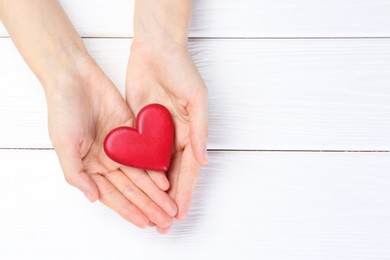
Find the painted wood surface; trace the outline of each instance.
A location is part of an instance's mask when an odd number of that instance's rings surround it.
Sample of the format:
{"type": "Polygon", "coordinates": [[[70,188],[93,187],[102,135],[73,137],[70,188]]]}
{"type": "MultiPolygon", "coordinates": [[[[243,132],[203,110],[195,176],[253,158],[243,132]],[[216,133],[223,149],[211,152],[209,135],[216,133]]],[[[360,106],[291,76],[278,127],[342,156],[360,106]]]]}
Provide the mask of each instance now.
{"type": "MultiPolygon", "coordinates": [[[[243,0],[239,1],[233,0],[195,0],[193,20],[190,36],[195,37],[390,37],[390,1],[386,0],[281,0],[243,0]]],[[[69,0],[62,0],[61,3],[77,29],[83,37],[129,37],[133,36],[132,25],[134,0],[85,0],[81,1],[69,0]]],[[[0,36],[7,35],[5,28],[0,27],[0,36]]]]}
{"type": "MultiPolygon", "coordinates": [[[[39,150],[51,147],[47,132],[45,98],[40,84],[24,63],[0,22],[0,259],[181,259],[390,259],[390,0],[246,0],[240,1],[194,0],[194,14],[190,34],[189,48],[208,86],[210,95],[210,164],[202,169],[188,220],[176,223],[170,235],[162,236],[150,229],[139,230],[99,203],[90,205],[80,192],[65,183],[54,150],[39,150]],[[317,152],[251,152],[246,150],[313,150],[317,152]],[[361,152],[340,152],[353,149],[361,152]],[[319,152],[332,149],[339,152],[319,152]]],[[[132,36],[133,0],[60,0],[71,20],[84,39],[91,54],[123,94],[127,59],[132,36]]]]}
{"type": "MultiPolygon", "coordinates": [[[[390,150],[390,39],[330,40],[223,40],[199,39],[190,41],[190,50],[209,88],[210,124],[210,137],[209,148],[213,149],[308,150],[390,150]]],[[[10,39],[0,39],[0,70],[1,80],[0,103],[0,121],[3,125],[0,129],[0,135],[8,138],[0,138],[0,147],[12,148],[29,147],[51,147],[46,128],[46,107],[44,95],[39,83],[19,56],[10,39]]],[[[88,48],[93,56],[117,86],[124,93],[125,72],[129,53],[130,39],[85,39],[88,48]]]]}
{"type": "Polygon", "coordinates": [[[344,153],[214,152],[210,154],[211,164],[201,171],[189,219],[184,222],[176,223],[171,233],[166,236],[158,235],[154,230],[138,230],[115,214],[98,203],[90,205],[79,191],[65,184],[54,151],[0,150],[1,173],[0,192],[1,213],[0,218],[0,259],[54,259],[252,259],[390,259],[389,239],[390,229],[390,155],[386,153],[344,153]]]}

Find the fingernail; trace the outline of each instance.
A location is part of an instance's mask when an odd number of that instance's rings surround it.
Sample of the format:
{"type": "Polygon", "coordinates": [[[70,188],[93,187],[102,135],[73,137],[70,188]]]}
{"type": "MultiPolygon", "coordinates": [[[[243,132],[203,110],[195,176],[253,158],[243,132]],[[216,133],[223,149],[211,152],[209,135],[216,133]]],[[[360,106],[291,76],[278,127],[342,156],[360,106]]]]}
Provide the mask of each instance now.
{"type": "Polygon", "coordinates": [[[85,192],[84,193],[85,197],[91,202],[93,202],[94,201],[92,195],[87,191],[85,192]]]}

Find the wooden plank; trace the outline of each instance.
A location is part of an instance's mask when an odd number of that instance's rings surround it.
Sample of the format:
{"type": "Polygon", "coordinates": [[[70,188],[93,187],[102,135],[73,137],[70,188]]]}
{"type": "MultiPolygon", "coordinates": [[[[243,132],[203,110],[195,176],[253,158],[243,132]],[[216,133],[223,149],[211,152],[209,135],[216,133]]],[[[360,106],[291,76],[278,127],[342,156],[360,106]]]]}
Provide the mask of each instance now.
{"type": "MultiPolygon", "coordinates": [[[[287,0],[271,1],[265,0],[221,1],[199,0],[194,2],[194,10],[193,21],[190,36],[195,37],[390,37],[390,2],[382,0],[330,0],[326,1],[316,0],[287,0]]],[[[61,2],[69,16],[82,36],[87,37],[131,37],[133,33],[132,26],[134,1],[124,0],[114,0],[110,1],[100,0],[88,0],[78,1],[62,0],[61,2]]],[[[4,28],[0,27],[0,36],[7,35],[4,28]]]]}
{"type": "Polygon", "coordinates": [[[63,179],[54,151],[0,150],[1,179],[0,184],[0,259],[7,259],[211,259],[390,259],[390,153],[284,153],[214,152],[210,154],[211,164],[202,170],[189,217],[185,222],[176,223],[171,233],[166,236],[159,235],[153,230],[138,230],[98,203],[91,206],[77,190],[67,185],[63,179]]]}
{"type": "MultiPolygon", "coordinates": [[[[390,40],[203,40],[191,40],[190,50],[209,88],[210,98],[210,139],[209,148],[218,149],[252,149],[377,150],[390,150],[390,40]]],[[[0,135],[0,147],[51,147],[46,128],[46,111],[44,94],[38,82],[19,56],[9,39],[0,39],[0,120],[1,124],[0,135]]],[[[117,86],[124,93],[125,73],[130,41],[126,39],[86,39],[85,41],[91,53],[117,86]]]]}

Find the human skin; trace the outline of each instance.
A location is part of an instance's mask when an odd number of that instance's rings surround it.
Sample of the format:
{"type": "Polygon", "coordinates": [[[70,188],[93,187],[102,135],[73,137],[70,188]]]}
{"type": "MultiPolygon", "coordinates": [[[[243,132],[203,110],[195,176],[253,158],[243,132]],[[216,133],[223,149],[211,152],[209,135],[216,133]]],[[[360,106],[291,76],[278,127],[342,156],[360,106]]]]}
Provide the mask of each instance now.
{"type": "MultiPolygon", "coordinates": [[[[170,184],[169,194],[175,201],[178,207],[177,220],[184,220],[188,213],[194,188],[197,181],[200,165],[209,163],[206,149],[208,130],[208,112],[207,89],[187,49],[188,32],[191,20],[192,0],[135,0],[134,35],[128,64],[126,84],[126,97],[129,105],[134,113],[138,113],[142,107],[150,103],[159,103],[167,107],[172,114],[175,126],[175,142],[171,165],[167,174],[170,184]]],[[[162,227],[157,224],[157,230],[161,233],[166,233],[170,229],[162,227]]]]}
{"type": "Polygon", "coordinates": [[[81,39],[66,16],[58,2],[53,0],[32,0],[26,1],[0,0],[0,18],[7,29],[11,38],[28,65],[40,81],[45,91],[48,109],[48,123],[50,137],[64,173],[65,179],[84,193],[92,203],[98,199],[103,203],[117,212],[127,220],[142,228],[156,224],[162,228],[169,228],[173,222],[173,217],[177,215],[177,206],[165,191],[170,187],[165,175],[157,174],[152,172],[148,174],[143,170],[125,167],[114,162],[105,155],[102,143],[107,133],[112,129],[121,125],[134,126],[135,121],[133,114],[128,105],[113,84],[89,55],[81,39]]]}

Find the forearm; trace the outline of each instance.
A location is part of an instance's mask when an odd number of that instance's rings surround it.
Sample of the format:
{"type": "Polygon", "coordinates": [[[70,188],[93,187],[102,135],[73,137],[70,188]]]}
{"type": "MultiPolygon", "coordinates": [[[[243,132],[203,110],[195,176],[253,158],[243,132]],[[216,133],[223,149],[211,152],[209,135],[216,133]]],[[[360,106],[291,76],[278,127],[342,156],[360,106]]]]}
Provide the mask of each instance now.
{"type": "Polygon", "coordinates": [[[75,61],[86,54],[86,50],[80,37],[66,16],[58,2],[54,0],[0,0],[0,17],[14,43],[27,63],[38,78],[42,82],[43,86],[50,85],[50,75],[59,74],[76,63],[75,61]]]}
{"type": "Polygon", "coordinates": [[[162,0],[158,1],[154,0],[136,0],[135,3],[134,26],[134,40],[140,42],[148,44],[169,44],[174,43],[182,46],[186,45],[189,27],[191,22],[192,0],[162,0]]]}

